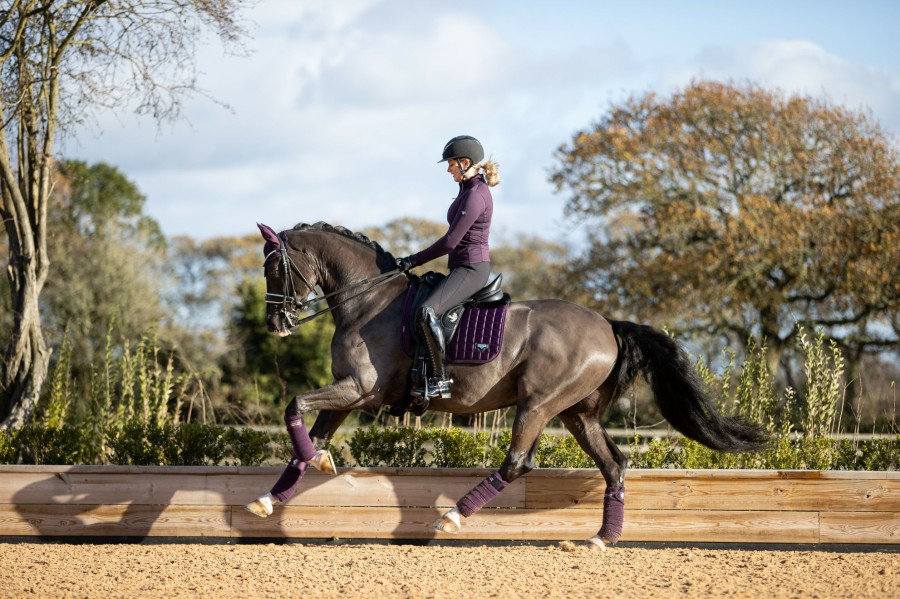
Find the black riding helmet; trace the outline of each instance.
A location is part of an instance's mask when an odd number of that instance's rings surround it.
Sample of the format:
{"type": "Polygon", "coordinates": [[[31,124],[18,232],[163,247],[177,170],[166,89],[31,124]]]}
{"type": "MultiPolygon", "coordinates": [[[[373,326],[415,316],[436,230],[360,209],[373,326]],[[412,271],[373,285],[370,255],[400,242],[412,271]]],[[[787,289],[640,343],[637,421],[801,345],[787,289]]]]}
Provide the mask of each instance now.
{"type": "Polygon", "coordinates": [[[484,157],[484,151],[482,145],[476,138],[466,135],[462,135],[452,138],[444,147],[442,157],[439,163],[453,159],[468,158],[475,164],[481,162],[484,157]]]}

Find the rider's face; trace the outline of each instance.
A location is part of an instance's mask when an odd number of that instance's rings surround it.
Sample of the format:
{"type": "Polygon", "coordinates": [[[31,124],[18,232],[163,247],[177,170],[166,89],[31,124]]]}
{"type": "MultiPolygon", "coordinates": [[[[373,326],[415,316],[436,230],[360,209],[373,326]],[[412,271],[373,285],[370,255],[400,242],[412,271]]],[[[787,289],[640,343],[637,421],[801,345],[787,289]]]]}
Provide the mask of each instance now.
{"type": "Polygon", "coordinates": [[[468,158],[462,158],[460,159],[452,159],[448,160],[447,172],[451,174],[455,182],[459,183],[462,179],[464,171],[463,169],[467,169],[471,164],[468,158]],[[460,168],[460,163],[462,164],[462,168],[460,168]]]}

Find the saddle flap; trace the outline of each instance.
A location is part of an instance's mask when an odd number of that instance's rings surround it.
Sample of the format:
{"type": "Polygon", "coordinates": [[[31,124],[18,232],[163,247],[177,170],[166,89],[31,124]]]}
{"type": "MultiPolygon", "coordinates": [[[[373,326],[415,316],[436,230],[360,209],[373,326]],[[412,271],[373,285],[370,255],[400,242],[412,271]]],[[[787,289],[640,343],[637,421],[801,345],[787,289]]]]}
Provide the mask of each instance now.
{"type": "Polygon", "coordinates": [[[448,339],[452,336],[452,330],[454,330],[459,323],[461,317],[465,310],[465,305],[460,304],[446,312],[441,319],[441,323],[445,330],[445,338],[448,339]],[[446,332],[450,332],[449,336],[446,332]]]}

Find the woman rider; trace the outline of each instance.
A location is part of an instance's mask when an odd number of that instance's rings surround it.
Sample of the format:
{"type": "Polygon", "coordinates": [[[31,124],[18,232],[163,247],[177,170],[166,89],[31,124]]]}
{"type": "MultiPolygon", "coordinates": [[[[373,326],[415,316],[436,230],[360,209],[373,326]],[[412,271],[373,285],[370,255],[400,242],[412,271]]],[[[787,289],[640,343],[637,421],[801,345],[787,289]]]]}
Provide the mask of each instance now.
{"type": "Polygon", "coordinates": [[[490,273],[489,236],[493,205],[490,188],[499,184],[499,165],[491,160],[485,160],[483,147],[475,137],[464,135],[453,138],[445,145],[440,162],[448,162],[447,170],[459,185],[459,193],[448,208],[447,219],[450,227],[443,236],[424,250],[397,260],[397,267],[404,271],[448,254],[449,275],[438,283],[417,312],[417,322],[425,340],[432,366],[432,374],[411,390],[412,395],[419,398],[426,404],[431,397],[449,397],[451,380],[447,378],[444,365],[445,343],[440,318],[444,313],[469,297],[486,285],[490,273]]]}

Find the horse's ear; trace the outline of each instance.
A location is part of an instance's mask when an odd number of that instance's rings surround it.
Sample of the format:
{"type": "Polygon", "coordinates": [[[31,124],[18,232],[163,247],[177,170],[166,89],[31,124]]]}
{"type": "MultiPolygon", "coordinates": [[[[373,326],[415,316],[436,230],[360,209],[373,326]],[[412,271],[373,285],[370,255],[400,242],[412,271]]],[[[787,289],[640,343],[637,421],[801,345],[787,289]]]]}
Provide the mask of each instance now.
{"type": "Polygon", "coordinates": [[[264,224],[256,223],[262,235],[266,242],[274,245],[275,249],[279,248],[281,244],[278,234],[270,227],[264,224]]]}

